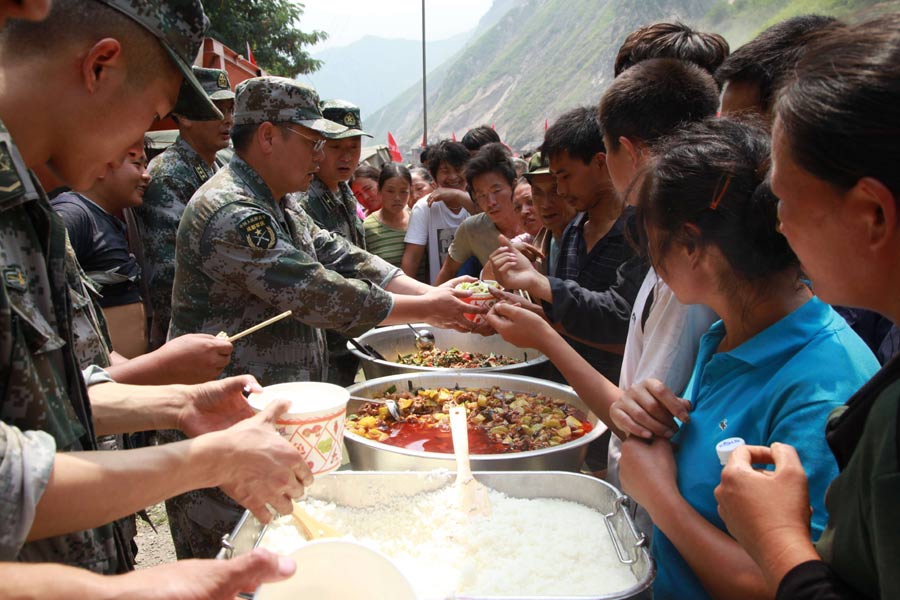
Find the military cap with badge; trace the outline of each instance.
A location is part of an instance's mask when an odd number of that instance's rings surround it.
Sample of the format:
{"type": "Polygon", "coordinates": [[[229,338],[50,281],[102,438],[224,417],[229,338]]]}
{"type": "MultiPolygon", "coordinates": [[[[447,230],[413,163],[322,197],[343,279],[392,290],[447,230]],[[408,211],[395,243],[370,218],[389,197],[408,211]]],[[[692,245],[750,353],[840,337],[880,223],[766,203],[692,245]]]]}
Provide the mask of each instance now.
{"type": "Polygon", "coordinates": [[[314,89],[295,80],[282,77],[266,76],[248,79],[240,83],[235,90],[236,98],[234,121],[235,125],[259,124],[264,122],[279,123],[295,123],[321,133],[327,137],[332,138],[347,131],[347,127],[324,118],[319,106],[319,97],[314,89]]]}
{"type": "MultiPolygon", "coordinates": [[[[216,101],[234,99],[236,94],[232,91],[227,74],[225,70],[192,66],[192,72],[204,91],[206,96],[209,100],[216,101]]],[[[198,96],[191,93],[188,82],[184,81],[178,99],[171,112],[191,120],[201,121],[206,120],[219,120],[203,116],[204,114],[205,100],[202,104],[198,103],[198,96]]]]}
{"type": "Polygon", "coordinates": [[[333,99],[331,100],[324,100],[319,103],[320,108],[324,118],[344,126],[348,129],[344,132],[330,137],[333,139],[340,139],[352,137],[364,136],[372,138],[373,136],[363,131],[362,126],[359,107],[347,101],[333,99]]]}
{"type": "Polygon", "coordinates": [[[550,174],[549,161],[542,156],[541,152],[535,152],[529,160],[527,172],[522,175],[530,181],[530,178],[535,175],[550,174]]]}

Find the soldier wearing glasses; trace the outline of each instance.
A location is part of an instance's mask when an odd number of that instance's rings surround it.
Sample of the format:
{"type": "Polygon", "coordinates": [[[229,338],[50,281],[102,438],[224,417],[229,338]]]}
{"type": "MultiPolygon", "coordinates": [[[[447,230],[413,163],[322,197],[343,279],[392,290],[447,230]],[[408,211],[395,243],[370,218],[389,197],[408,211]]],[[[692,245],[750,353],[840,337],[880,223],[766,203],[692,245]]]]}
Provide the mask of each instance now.
{"type": "MultiPolygon", "coordinates": [[[[292,192],[307,190],[321,158],[326,138],[347,131],[346,127],[323,118],[315,90],[294,80],[277,77],[259,77],[242,82],[236,90],[235,124],[231,135],[236,156],[195,193],[183,215],[177,235],[176,264],[170,337],[190,332],[238,332],[288,309],[294,314],[235,343],[232,361],[222,374],[251,373],[264,385],[301,380],[326,381],[329,366],[323,329],[333,329],[345,335],[359,335],[375,325],[423,321],[442,327],[471,328],[462,313],[471,311],[450,288],[433,288],[411,279],[385,261],[354,246],[340,236],[319,228],[297,203],[292,192]]],[[[180,547],[178,556],[213,557],[223,533],[231,530],[242,510],[216,489],[177,499],[183,510],[180,516],[169,513],[173,528],[189,527],[190,555],[180,547]]]]}

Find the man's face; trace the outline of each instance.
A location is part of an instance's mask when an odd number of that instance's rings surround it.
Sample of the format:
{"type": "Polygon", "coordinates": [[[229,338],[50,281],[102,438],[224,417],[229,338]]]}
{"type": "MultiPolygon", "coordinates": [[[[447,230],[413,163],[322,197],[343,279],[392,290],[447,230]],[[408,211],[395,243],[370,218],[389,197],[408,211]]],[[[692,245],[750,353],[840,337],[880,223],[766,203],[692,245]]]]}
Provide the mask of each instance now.
{"type": "Polygon", "coordinates": [[[525,232],[533,236],[539,232],[542,226],[537,214],[533,201],[533,194],[531,186],[527,181],[520,181],[515,188],[513,194],[513,206],[514,210],[518,216],[525,232]]]}
{"type": "Polygon", "coordinates": [[[334,189],[339,183],[348,181],[358,165],[361,153],[361,136],[356,136],[340,139],[329,139],[326,143],[324,150],[324,156],[319,165],[318,177],[330,188],[334,189]]]}
{"type": "Polygon", "coordinates": [[[595,156],[589,163],[585,164],[581,159],[572,157],[565,150],[549,158],[549,166],[556,179],[557,192],[578,211],[586,211],[597,205],[603,198],[605,187],[608,183],[608,176],[602,157],[595,156]]]}
{"type": "Polygon", "coordinates": [[[199,151],[214,153],[228,147],[232,128],[234,123],[234,111],[235,101],[231,99],[213,101],[225,118],[217,121],[194,121],[183,119],[191,130],[194,138],[201,147],[199,151]]]}
{"type": "Polygon", "coordinates": [[[131,147],[141,142],[146,131],[163,116],[169,113],[177,98],[182,78],[173,68],[169,78],[156,77],[139,90],[124,81],[115,89],[103,94],[109,100],[104,103],[103,98],[81,95],[82,100],[73,108],[72,117],[62,124],[59,134],[60,143],[47,162],[47,166],[56,176],[75,190],[86,190],[100,177],[106,173],[108,166],[118,167],[131,147]]]}
{"type": "Polygon", "coordinates": [[[143,197],[150,180],[147,170],[147,160],[142,148],[138,147],[128,151],[126,157],[118,167],[109,169],[106,175],[99,179],[92,189],[97,190],[118,210],[140,206],[143,201],[143,197]]]}
{"type": "Polygon", "coordinates": [[[533,203],[540,221],[557,237],[561,235],[567,224],[571,221],[575,214],[574,208],[557,193],[553,175],[547,174],[530,175],[533,203]]]}
{"type": "Polygon", "coordinates": [[[479,207],[495,224],[515,222],[516,218],[512,202],[513,189],[503,176],[495,172],[488,172],[473,178],[472,183],[472,196],[479,207]]]}
{"type": "Polygon", "coordinates": [[[311,129],[295,123],[288,123],[275,128],[273,132],[273,157],[277,165],[278,174],[285,179],[285,193],[307,190],[316,172],[324,154],[322,149],[317,151],[315,147],[319,141],[325,139],[323,135],[311,129]]]}
{"type": "Polygon", "coordinates": [[[458,167],[442,160],[437,171],[435,180],[438,186],[456,189],[466,191],[466,181],[463,170],[465,165],[458,167]]]}

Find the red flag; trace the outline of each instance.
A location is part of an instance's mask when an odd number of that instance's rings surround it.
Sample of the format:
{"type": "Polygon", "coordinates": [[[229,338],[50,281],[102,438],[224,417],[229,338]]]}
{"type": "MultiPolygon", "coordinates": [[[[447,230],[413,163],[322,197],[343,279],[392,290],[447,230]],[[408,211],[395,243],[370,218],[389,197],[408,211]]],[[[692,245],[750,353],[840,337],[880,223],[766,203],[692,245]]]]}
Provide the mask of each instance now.
{"type": "Polygon", "coordinates": [[[423,132],[423,136],[421,146],[423,149],[427,147],[427,141],[426,136],[423,132]]]}
{"type": "Polygon", "coordinates": [[[391,157],[394,162],[402,162],[402,156],[399,150],[398,145],[393,136],[391,132],[388,132],[388,142],[389,150],[391,157]]]}
{"type": "Polygon", "coordinates": [[[549,127],[548,121],[549,120],[545,118],[545,122],[544,127],[545,132],[547,131],[549,127]]]}
{"type": "Polygon", "coordinates": [[[253,55],[249,42],[246,43],[247,53],[247,60],[252,64],[257,67],[257,64],[253,55]]]}
{"type": "Polygon", "coordinates": [[[493,122],[491,125],[491,129],[494,130],[495,130],[495,126],[493,122]]]}
{"type": "Polygon", "coordinates": [[[452,141],[456,142],[457,140],[456,135],[455,137],[455,132],[456,131],[452,132],[452,138],[451,136],[452,141]]]}

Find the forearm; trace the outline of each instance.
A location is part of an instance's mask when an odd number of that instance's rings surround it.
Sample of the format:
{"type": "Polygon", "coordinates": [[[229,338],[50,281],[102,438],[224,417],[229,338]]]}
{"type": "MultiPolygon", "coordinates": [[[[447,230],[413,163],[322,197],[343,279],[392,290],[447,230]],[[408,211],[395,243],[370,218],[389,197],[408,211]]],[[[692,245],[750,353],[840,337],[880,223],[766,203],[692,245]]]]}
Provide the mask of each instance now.
{"type": "Polygon", "coordinates": [[[421,295],[426,293],[433,288],[429,285],[425,284],[405,274],[400,274],[391,280],[385,289],[390,292],[396,295],[421,295]]]}
{"type": "Polygon", "coordinates": [[[4,583],[0,592],[0,598],[7,600],[48,600],[60,598],[112,598],[110,586],[106,583],[110,579],[84,569],[51,563],[41,564],[3,563],[0,566],[0,576],[4,583]]]}
{"type": "Polygon", "coordinates": [[[214,449],[218,434],[209,434],[198,439],[133,450],[65,453],[57,453],[50,480],[37,506],[34,522],[28,536],[29,541],[102,525],[189,490],[213,486],[219,484],[214,449]]]}
{"type": "Polygon", "coordinates": [[[126,433],[156,429],[170,429],[177,428],[177,415],[187,402],[188,386],[178,385],[156,386],[123,384],[119,383],[105,383],[89,387],[89,396],[93,413],[94,426],[97,435],[126,433]]]}
{"type": "Polygon", "coordinates": [[[648,509],[654,523],[676,547],[711,597],[723,599],[736,598],[748,599],[759,598],[773,598],[776,589],[769,586],[758,565],[734,539],[710,523],[701,515],[679,494],[661,494],[643,506],[648,509]]]}
{"type": "Polygon", "coordinates": [[[420,296],[397,294],[393,295],[393,306],[391,311],[385,319],[379,325],[393,325],[426,321],[430,315],[426,305],[420,296]]]}
{"type": "Polygon", "coordinates": [[[559,370],[565,379],[578,395],[598,417],[605,424],[620,438],[624,438],[623,433],[616,428],[609,414],[611,406],[619,397],[620,389],[595,369],[580,355],[559,335],[549,335],[540,349],[559,370]]]}
{"type": "Polygon", "coordinates": [[[545,276],[535,271],[532,283],[526,287],[525,292],[526,290],[534,302],[540,303],[541,301],[549,303],[553,301],[552,291],[549,279],[545,276]]]}
{"type": "Polygon", "coordinates": [[[129,359],[114,360],[112,365],[105,369],[116,382],[124,384],[139,385],[158,385],[174,383],[167,377],[168,373],[164,370],[159,369],[159,365],[157,360],[159,349],[155,351],[129,359]]]}
{"type": "Polygon", "coordinates": [[[418,273],[425,251],[426,246],[416,244],[406,243],[403,256],[401,260],[401,269],[408,277],[415,277],[418,273]]]}

